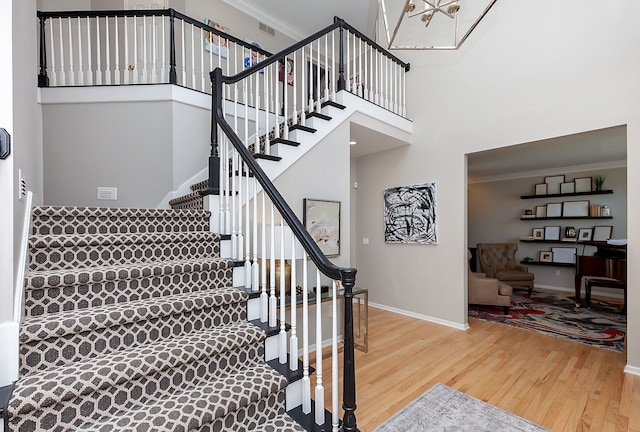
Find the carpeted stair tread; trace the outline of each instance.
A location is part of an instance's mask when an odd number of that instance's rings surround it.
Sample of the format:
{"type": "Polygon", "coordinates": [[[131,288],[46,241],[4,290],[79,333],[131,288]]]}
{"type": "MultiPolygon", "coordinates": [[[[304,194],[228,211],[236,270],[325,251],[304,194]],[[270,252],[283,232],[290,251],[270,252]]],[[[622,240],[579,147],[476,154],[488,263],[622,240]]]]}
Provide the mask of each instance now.
{"type": "Polygon", "coordinates": [[[253,428],[251,432],[305,432],[305,429],[288,415],[284,414],[259,425],[257,428],[253,428]]]}
{"type": "Polygon", "coordinates": [[[143,263],[135,263],[124,266],[113,265],[74,269],[63,269],[48,271],[33,271],[26,274],[25,281],[26,289],[34,288],[55,287],[120,280],[153,275],[168,275],[176,273],[185,273],[213,269],[224,269],[233,267],[233,260],[217,258],[199,258],[197,259],[173,260],[143,263]]]}
{"type": "Polygon", "coordinates": [[[212,258],[219,256],[219,235],[208,231],[195,231],[180,233],[111,234],[39,235],[31,236],[29,240],[30,256],[29,268],[34,271],[93,266],[102,266],[115,264],[125,265],[137,262],[147,262],[166,259],[179,260],[203,258],[207,257],[212,258]]]}
{"type": "MultiPolygon", "coordinates": [[[[75,430],[108,432],[109,431],[135,431],[139,430],[159,432],[174,432],[195,430],[250,405],[265,399],[275,393],[283,391],[287,382],[276,372],[264,365],[256,365],[231,375],[200,384],[195,388],[182,390],[158,400],[150,400],[143,404],[122,411],[115,414],[81,426],[75,430]]],[[[255,411],[273,411],[276,416],[278,407],[258,406],[255,411]]]]}
{"type": "Polygon", "coordinates": [[[195,192],[208,189],[208,179],[204,179],[206,180],[203,180],[190,186],[191,190],[195,192]]]}
{"type": "Polygon", "coordinates": [[[98,358],[89,358],[71,364],[29,374],[17,381],[9,407],[11,414],[21,414],[75,398],[82,395],[87,395],[98,390],[135,380],[169,368],[177,368],[183,365],[231,351],[245,345],[259,344],[264,341],[265,333],[244,320],[221,327],[216,327],[173,337],[168,339],[105,354],[98,358]]]}
{"type": "Polygon", "coordinates": [[[33,234],[47,234],[124,233],[204,231],[208,230],[209,224],[210,212],[201,210],[179,209],[139,209],[88,207],[66,207],[44,206],[42,207],[34,207],[32,213],[33,218],[32,229],[33,234]]]}
{"type": "Polygon", "coordinates": [[[203,198],[200,192],[195,191],[187,194],[170,200],[169,203],[172,209],[188,209],[199,210],[203,209],[203,198]]]}
{"type": "Polygon", "coordinates": [[[221,305],[246,301],[247,295],[244,291],[231,287],[221,287],[213,290],[209,290],[166,296],[85,309],[80,309],[25,318],[20,329],[20,342],[25,343],[72,334],[93,331],[100,328],[104,328],[157,318],[162,316],[178,314],[188,311],[199,310],[221,305]]]}

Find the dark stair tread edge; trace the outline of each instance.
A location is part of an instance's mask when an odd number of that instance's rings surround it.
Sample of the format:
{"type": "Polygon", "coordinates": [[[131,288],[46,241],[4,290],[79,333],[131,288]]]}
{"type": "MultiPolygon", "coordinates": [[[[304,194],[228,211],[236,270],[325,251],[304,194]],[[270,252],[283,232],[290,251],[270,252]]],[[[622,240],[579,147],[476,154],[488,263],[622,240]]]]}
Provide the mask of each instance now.
{"type": "MultiPolygon", "coordinates": [[[[291,370],[289,366],[290,359],[288,354],[287,358],[287,362],[285,364],[281,364],[278,358],[270,360],[266,363],[279,373],[286,378],[288,383],[292,383],[301,380],[303,377],[303,364],[302,360],[298,359],[298,370],[291,370]]],[[[313,374],[316,369],[309,365],[309,375],[313,374]]]]}
{"type": "Polygon", "coordinates": [[[282,144],[296,147],[300,145],[300,143],[296,141],[286,139],[282,138],[276,138],[272,140],[270,140],[270,144],[273,145],[278,144],[282,144]]]}
{"type": "MultiPolygon", "coordinates": [[[[261,322],[259,318],[254,320],[250,320],[249,322],[254,325],[260,328],[266,332],[267,337],[273,336],[279,334],[280,330],[280,322],[278,319],[275,327],[270,327],[268,322],[261,322]]],[[[288,333],[291,327],[289,323],[285,323],[285,329],[288,333]]]]}
{"type": "Polygon", "coordinates": [[[259,298],[261,294],[261,290],[255,291],[251,288],[249,288],[242,286],[238,286],[234,288],[236,288],[242,290],[247,294],[249,299],[259,298]]]}
{"type": "Polygon", "coordinates": [[[321,103],[321,107],[330,106],[343,110],[346,109],[346,106],[341,104],[334,101],[329,100],[321,103]]]}
{"type": "Polygon", "coordinates": [[[315,133],[317,130],[317,129],[300,124],[293,124],[289,129],[289,131],[297,130],[301,130],[305,132],[311,133],[315,133]]]}
{"type": "Polygon", "coordinates": [[[0,418],[4,419],[5,432],[9,430],[7,422],[8,420],[8,407],[14,388],[14,383],[6,386],[0,387],[0,418]]]}
{"type": "Polygon", "coordinates": [[[325,114],[318,112],[314,111],[306,114],[307,119],[308,118],[312,118],[315,117],[323,120],[328,121],[332,120],[332,117],[325,114]]]}
{"type": "Polygon", "coordinates": [[[254,159],[261,159],[265,160],[276,161],[276,162],[282,160],[282,157],[270,155],[263,154],[259,153],[260,154],[254,154],[254,159]]]}
{"type": "Polygon", "coordinates": [[[232,235],[230,234],[220,234],[220,240],[230,240],[232,239],[232,235]]]}
{"type": "Polygon", "coordinates": [[[203,189],[196,192],[202,197],[210,195],[219,195],[220,193],[220,189],[218,188],[206,188],[208,189],[203,189]]]}
{"type": "MultiPolygon", "coordinates": [[[[302,410],[302,406],[299,406],[287,412],[290,416],[304,428],[307,432],[332,432],[332,425],[333,417],[331,412],[325,409],[325,421],[324,425],[320,426],[315,423],[315,401],[311,400],[311,411],[309,414],[305,414],[302,410]]],[[[339,420],[339,425],[343,424],[341,420],[339,420]]]]}

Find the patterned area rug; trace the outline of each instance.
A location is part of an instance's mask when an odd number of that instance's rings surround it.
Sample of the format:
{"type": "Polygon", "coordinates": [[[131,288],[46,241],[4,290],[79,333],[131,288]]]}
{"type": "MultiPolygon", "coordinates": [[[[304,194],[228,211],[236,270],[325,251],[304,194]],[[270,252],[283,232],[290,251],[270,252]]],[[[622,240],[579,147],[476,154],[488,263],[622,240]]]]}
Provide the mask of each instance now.
{"type": "Polygon", "coordinates": [[[624,343],[627,322],[620,306],[611,305],[601,301],[592,300],[590,308],[576,308],[573,298],[549,293],[533,292],[530,297],[525,291],[515,290],[512,296],[509,314],[505,315],[501,307],[481,306],[469,305],[469,316],[489,321],[534,331],[548,335],[622,352],[624,351],[624,343]]]}
{"type": "Polygon", "coordinates": [[[424,432],[428,431],[439,432],[466,432],[470,431],[479,432],[539,432],[548,430],[517,416],[460,392],[443,384],[437,384],[388,420],[373,431],[376,432],[424,432]]]}

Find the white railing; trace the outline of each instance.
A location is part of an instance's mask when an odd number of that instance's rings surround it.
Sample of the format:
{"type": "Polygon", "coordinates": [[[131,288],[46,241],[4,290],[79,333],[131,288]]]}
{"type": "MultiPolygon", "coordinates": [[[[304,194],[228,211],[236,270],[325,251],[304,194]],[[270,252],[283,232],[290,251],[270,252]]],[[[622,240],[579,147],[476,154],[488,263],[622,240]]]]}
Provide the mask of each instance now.
{"type": "MultiPolygon", "coordinates": [[[[39,12],[40,28],[40,70],[38,80],[40,87],[89,86],[144,84],[175,84],[206,93],[212,92],[208,73],[219,66],[228,77],[271,56],[269,52],[206,24],[195,20],[172,9],[154,10],[59,12],[39,12]]],[[[271,107],[270,113],[276,112],[275,107],[285,108],[285,113],[315,111],[320,108],[312,105],[340,90],[346,90],[398,114],[406,116],[405,73],[409,67],[343,21],[336,18],[336,30],[321,37],[300,51],[289,56],[287,61],[262,72],[261,76],[239,87],[224,90],[234,93],[233,98],[245,101],[250,106],[271,107]],[[293,90],[267,88],[263,84],[282,74],[292,80],[291,68],[297,70],[298,80],[293,80],[293,90]],[[301,94],[305,97],[283,97],[285,93],[301,94]],[[343,72],[343,82],[338,82],[340,66],[343,72]]],[[[267,116],[261,126],[267,129],[275,123],[272,117],[267,116]]]]}

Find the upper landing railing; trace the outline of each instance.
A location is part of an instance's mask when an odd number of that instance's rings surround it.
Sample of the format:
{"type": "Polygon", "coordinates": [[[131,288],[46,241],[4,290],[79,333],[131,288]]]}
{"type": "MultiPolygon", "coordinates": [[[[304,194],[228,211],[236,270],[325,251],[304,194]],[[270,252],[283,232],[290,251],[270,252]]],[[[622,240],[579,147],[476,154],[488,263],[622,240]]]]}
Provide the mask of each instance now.
{"type": "MultiPolygon", "coordinates": [[[[40,60],[38,82],[39,87],[90,86],[144,84],[174,84],[211,94],[210,70],[220,67],[226,76],[235,75],[269,57],[271,53],[258,46],[240,39],[171,9],[160,10],[38,12],[40,33],[39,38],[40,60]]],[[[329,87],[341,88],[400,115],[406,116],[405,72],[409,70],[409,65],[398,59],[344,21],[336,19],[344,30],[343,49],[338,57],[329,60],[333,64],[323,63],[320,71],[329,87]],[[338,61],[342,68],[344,82],[338,83],[338,61]]],[[[313,62],[322,48],[317,46],[307,53],[309,62],[313,62]]]]}

